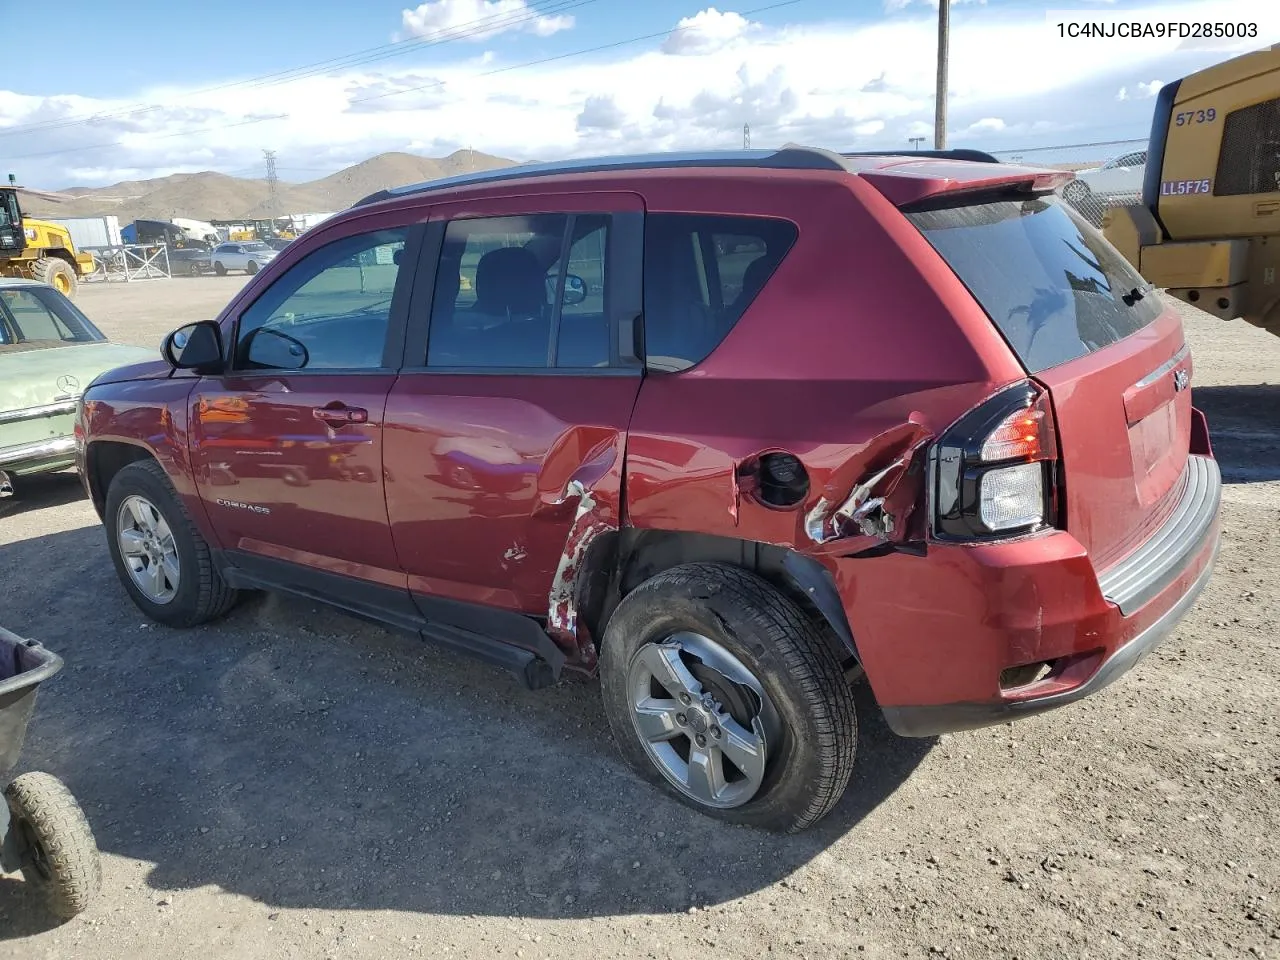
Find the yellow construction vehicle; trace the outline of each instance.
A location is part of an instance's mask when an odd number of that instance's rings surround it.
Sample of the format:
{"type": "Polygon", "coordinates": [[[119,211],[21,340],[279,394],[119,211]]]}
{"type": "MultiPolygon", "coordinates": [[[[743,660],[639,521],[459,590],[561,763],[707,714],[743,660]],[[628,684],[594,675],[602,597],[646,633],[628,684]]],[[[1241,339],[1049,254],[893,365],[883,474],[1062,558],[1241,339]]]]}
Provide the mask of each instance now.
{"type": "Polygon", "coordinates": [[[69,231],[63,225],[23,216],[18,195],[25,194],[51,200],[71,199],[64,195],[33,190],[17,186],[11,173],[8,186],[0,186],[0,276],[21,277],[43,281],[70,298],[74,297],[80,279],[97,269],[93,255],[86,251],[77,251],[69,231]]]}
{"type": "Polygon", "coordinates": [[[1150,283],[1227,321],[1238,317],[1280,336],[1280,92],[1280,45],[1227,60],[1162,87],[1156,98],[1141,205],[1111,208],[1103,218],[1103,232],[1150,283]]]}

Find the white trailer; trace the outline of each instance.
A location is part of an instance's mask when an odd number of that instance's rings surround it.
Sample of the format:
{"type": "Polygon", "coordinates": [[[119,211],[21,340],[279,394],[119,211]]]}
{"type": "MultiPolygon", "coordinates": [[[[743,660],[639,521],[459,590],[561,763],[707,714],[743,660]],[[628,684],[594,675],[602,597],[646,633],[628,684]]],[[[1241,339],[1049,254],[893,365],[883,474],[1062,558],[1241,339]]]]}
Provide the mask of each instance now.
{"type": "Polygon", "coordinates": [[[38,218],[66,227],[77,250],[91,250],[118,247],[123,244],[118,215],[107,216],[50,218],[46,217],[38,218]]]}

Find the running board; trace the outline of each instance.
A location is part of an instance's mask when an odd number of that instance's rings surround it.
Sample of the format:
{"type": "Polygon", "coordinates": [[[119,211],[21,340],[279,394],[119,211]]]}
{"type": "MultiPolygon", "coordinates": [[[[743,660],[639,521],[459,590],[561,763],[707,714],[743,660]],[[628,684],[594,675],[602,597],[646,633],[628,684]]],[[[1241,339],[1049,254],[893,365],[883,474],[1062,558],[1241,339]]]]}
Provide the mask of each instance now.
{"type": "Polygon", "coordinates": [[[558,679],[567,658],[536,621],[522,614],[437,598],[418,597],[427,611],[435,615],[429,619],[418,611],[410,593],[272,559],[248,555],[240,551],[216,551],[214,561],[227,585],[235,589],[260,590],[299,597],[339,610],[355,618],[398,631],[511,672],[529,691],[552,686],[558,679]]]}

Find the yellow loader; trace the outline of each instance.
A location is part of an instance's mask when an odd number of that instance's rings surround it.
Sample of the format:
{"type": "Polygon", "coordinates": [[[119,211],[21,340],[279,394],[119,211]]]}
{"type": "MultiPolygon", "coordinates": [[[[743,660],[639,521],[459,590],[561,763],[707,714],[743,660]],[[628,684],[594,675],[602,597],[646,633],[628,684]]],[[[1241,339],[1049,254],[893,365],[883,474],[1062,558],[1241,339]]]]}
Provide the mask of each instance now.
{"type": "Polygon", "coordinates": [[[38,280],[49,284],[69,298],[73,299],[80,279],[97,269],[93,255],[86,251],[77,251],[68,230],[59,224],[23,216],[18,195],[23,193],[51,200],[69,199],[64,195],[37,191],[16,186],[11,175],[8,186],[0,186],[0,276],[19,277],[38,280]]]}

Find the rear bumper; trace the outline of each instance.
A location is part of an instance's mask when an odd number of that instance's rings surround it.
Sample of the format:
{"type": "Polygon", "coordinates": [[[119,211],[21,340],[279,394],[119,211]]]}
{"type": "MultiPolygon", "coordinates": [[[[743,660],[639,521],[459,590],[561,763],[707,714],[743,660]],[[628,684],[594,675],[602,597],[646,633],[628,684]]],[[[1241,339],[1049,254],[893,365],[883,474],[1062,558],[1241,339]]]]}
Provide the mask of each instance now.
{"type": "Polygon", "coordinates": [[[868,678],[891,728],[902,736],[927,736],[990,725],[1040,713],[1090,696],[1121,677],[1173,632],[1211,578],[1219,546],[1221,479],[1216,462],[1209,457],[1191,456],[1183,495],[1170,517],[1138,550],[1108,570],[1096,573],[1083,547],[1066,532],[999,545],[931,547],[926,558],[894,557],[843,564],[836,575],[868,678]],[[1026,667],[1044,675],[1023,683],[1005,671],[1026,667]]]}

